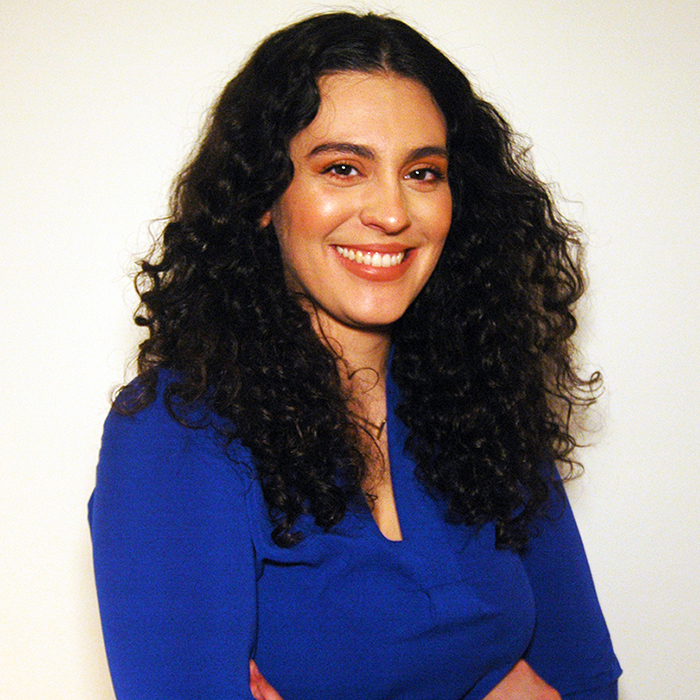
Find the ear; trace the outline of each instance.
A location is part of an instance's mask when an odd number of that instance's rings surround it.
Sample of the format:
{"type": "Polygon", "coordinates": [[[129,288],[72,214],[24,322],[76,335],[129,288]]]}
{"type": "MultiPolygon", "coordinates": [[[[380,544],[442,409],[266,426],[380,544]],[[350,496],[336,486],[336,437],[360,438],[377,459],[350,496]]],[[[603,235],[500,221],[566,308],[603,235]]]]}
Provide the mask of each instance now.
{"type": "Polygon", "coordinates": [[[260,228],[263,229],[267,227],[271,222],[271,212],[272,211],[268,210],[262,216],[259,221],[260,228]]]}

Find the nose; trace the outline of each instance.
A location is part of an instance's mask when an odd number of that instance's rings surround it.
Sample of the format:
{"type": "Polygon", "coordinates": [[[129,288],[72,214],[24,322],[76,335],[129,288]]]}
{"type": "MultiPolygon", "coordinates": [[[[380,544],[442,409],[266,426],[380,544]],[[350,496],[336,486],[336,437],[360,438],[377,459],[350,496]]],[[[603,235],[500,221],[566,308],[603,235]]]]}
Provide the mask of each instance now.
{"type": "Polygon", "coordinates": [[[386,178],[385,180],[374,182],[367,189],[360,213],[360,219],[363,225],[379,230],[387,234],[398,234],[410,225],[411,221],[406,200],[401,183],[393,178],[386,178]]]}

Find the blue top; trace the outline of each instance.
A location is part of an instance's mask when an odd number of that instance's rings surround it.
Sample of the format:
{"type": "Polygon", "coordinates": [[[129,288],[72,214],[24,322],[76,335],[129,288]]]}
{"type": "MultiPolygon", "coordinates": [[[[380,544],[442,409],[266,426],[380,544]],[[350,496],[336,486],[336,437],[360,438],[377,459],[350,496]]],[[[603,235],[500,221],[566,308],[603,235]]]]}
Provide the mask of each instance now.
{"type": "Polygon", "coordinates": [[[494,527],[473,528],[446,523],[443,504],[428,495],[414,476],[414,463],[403,447],[408,432],[395,416],[397,388],[389,381],[387,426],[392,477],[403,542],[384,539],[367,507],[354,508],[329,534],[306,519],[299,524],[306,538],[292,549],[280,549],[270,540],[271,526],[250,453],[236,442],[226,450],[212,428],[187,429],[171,418],[160,397],[146,409],[129,418],[112,412],[107,419],[90,513],[96,578],[105,642],[116,695],[119,700],[250,700],[248,661],[254,657],[262,673],[285,700],[450,700],[483,698],[522,657],[567,700],[614,700],[620,671],[596,596],[582,544],[569,505],[553,496],[548,517],[540,520],[526,555],[494,549],[494,527]]]}

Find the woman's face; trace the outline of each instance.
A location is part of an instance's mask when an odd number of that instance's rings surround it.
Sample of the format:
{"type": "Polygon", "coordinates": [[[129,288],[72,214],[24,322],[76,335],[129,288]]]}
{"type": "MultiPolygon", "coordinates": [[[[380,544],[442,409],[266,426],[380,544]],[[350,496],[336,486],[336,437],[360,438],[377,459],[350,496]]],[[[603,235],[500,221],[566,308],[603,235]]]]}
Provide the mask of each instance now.
{"type": "Polygon", "coordinates": [[[392,73],[345,72],[322,77],[319,82],[321,104],[314,121],[290,141],[290,156],[294,166],[294,176],[286,191],[263,218],[263,226],[272,221],[280,243],[288,287],[314,302],[324,331],[332,335],[336,326],[384,330],[401,317],[426,283],[439,258],[450,227],[452,204],[447,175],[446,129],[443,116],[424,85],[392,73]]]}

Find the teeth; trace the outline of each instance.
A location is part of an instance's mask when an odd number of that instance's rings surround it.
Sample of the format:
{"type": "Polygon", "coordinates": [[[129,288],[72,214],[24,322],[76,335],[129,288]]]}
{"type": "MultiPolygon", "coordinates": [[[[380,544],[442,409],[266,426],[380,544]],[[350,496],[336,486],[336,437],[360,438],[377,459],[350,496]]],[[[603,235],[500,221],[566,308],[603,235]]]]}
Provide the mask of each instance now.
{"type": "Polygon", "coordinates": [[[401,252],[396,254],[386,254],[363,252],[355,249],[336,246],[338,253],[347,259],[362,264],[374,267],[390,267],[395,266],[401,263],[405,257],[405,253],[401,252]]]}

